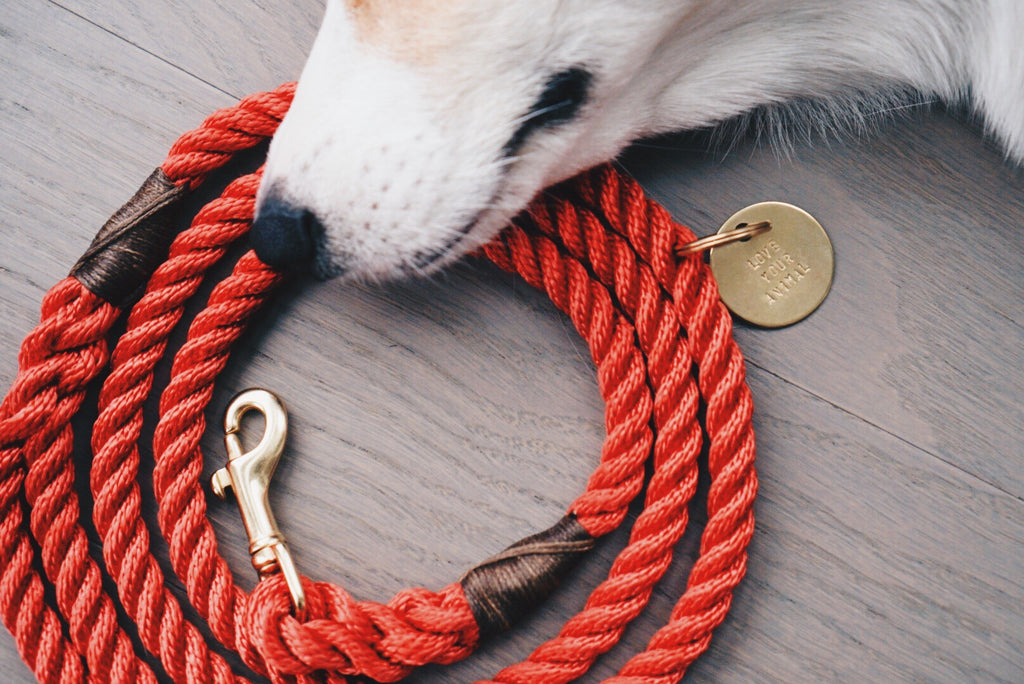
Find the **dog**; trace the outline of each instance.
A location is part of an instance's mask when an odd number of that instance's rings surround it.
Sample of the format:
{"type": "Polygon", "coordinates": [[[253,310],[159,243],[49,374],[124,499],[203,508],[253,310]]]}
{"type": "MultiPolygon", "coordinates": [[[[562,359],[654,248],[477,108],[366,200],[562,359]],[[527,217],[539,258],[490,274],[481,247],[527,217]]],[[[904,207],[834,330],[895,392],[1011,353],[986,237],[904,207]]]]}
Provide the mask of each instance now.
{"type": "Polygon", "coordinates": [[[293,103],[270,146],[251,239],[258,255],[273,266],[313,269],[318,276],[379,280],[433,272],[488,241],[543,188],[613,158],[634,140],[667,132],[710,127],[752,112],[822,122],[855,122],[865,113],[933,99],[972,109],[1016,164],[1024,161],[1024,2],[1017,0],[477,0],[328,0],[325,17],[299,82],[293,103]]]}

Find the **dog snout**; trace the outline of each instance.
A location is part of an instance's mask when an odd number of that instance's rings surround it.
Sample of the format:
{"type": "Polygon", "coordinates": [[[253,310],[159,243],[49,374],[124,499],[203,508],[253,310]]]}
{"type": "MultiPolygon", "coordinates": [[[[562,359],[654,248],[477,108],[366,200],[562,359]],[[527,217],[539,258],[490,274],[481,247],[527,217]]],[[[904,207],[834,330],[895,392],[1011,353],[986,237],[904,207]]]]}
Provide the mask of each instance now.
{"type": "Polygon", "coordinates": [[[303,207],[295,205],[271,194],[261,202],[250,233],[251,245],[256,254],[263,262],[272,267],[284,270],[293,270],[309,265],[313,261],[324,227],[313,212],[303,207]]]}

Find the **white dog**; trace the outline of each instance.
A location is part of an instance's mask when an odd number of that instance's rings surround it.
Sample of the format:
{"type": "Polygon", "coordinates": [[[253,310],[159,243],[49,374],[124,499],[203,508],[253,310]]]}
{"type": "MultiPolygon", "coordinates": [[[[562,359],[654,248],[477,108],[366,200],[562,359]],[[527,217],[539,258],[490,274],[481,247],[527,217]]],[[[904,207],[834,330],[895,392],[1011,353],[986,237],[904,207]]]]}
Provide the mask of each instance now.
{"type": "Polygon", "coordinates": [[[489,240],[544,187],[612,158],[637,137],[708,126],[759,108],[798,106],[809,116],[845,117],[923,97],[972,106],[1015,161],[1024,161],[1024,0],[328,0],[325,19],[301,78],[294,103],[272,144],[260,194],[253,243],[262,258],[281,267],[314,264],[318,275],[382,279],[409,273],[432,271],[489,240]]]}

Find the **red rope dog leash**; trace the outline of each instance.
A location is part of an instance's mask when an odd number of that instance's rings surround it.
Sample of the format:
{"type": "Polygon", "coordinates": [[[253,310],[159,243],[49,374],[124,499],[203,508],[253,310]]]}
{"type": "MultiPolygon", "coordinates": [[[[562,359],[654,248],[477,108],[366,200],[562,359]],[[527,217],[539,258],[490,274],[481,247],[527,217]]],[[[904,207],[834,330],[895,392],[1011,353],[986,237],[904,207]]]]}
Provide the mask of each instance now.
{"type": "MultiPolygon", "coordinates": [[[[669,621],[614,679],[623,682],[673,682],[709,644],[711,632],[726,616],[733,589],[744,575],[756,485],[750,397],[731,326],[707,267],[696,257],[676,258],[674,248],[693,237],[630,181],[605,166],[553,189],[483,252],[489,259],[543,290],[571,319],[590,346],[606,407],[607,436],[599,466],[565,518],[581,545],[618,527],[643,486],[645,462],[652,458],[653,473],[628,543],[582,610],[525,661],[496,674],[499,682],[565,682],[579,676],[616,643],[628,623],[642,611],[687,525],[687,507],[697,487],[698,458],[705,440],[697,415],[704,401],[711,485],[700,556],[669,621]]],[[[199,442],[214,382],[247,322],[282,278],[249,252],[213,291],[207,308],[194,319],[160,402],[160,422],[156,429],[154,487],[172,566],[213,635],[256,672],[280,681],[345,681],[350,674],[394,682],[422,663],[448,663],[467,656],[506,616],[484,610],[494,595],[475,581],[488,561],[441,591],[404,590],[386,604],[356,601],[337,585],[302,579],[309,605],[304,623],[294,618],[288,591],[279,576],[262,581],[249,596],[235,585],[206,516],[199,442]]],[[[105,291],[80,274],[59,282],[44,298],[40,325],[23,342],[19,374],[0,409],[0,606],[22,656],[41,681],[155,681],[156,674],[135,653],[131,638],[118,626],[113,601],[101,584],[103,570],[90,558],[73,482],[71,419],[108,361],[106,337],[123,311],[92,292],[105,291]],[[54,587],[54,606],[44,596],[47,582],[54,587]]],[[[93,522],[103,543],[104,569],[117,585],[119,601],[137,626],[139,641],[174,681],[241,681],[184,615],[150,549],[149,533],[141,517],[137,443],[155,366],[166,351],[168,337],[206,272],[251,225],[258,173],[236,180],[173,241],[167,259],[156,268],[112,353],[92,437],[93,522]]],[[[271,136],[291,101],[292,85],[216,113],[176,143],[161,169],[174,188],[195,188],[228,159],[271,136]]]]}

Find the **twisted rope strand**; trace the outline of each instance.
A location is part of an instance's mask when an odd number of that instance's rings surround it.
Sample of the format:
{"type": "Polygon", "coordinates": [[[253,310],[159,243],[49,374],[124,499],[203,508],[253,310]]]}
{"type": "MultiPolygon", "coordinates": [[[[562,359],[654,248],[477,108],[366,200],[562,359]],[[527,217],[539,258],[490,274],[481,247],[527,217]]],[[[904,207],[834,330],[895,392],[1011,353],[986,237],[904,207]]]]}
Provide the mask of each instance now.
{"type": "Polygon", "coordinates": [[[19,355],[20,373],[0,410],[0,476],[5,484],[0,495],[0,526],[4,531],[3,573],[1,598],[6,626],[15,634],[19,650],[42,682],[84,676],[79,656],[84,656],[90,672],[99,681],[156,681],[151,669],[134,656],[130,638],[119,628],[113,603],[102,589],[100,571],[89,555],[86,533],[79,523],[78,499],[73,489],[72,436],[70,421],[82,404],[87,384],[98,375],[107,358],[105,335],[117,318],[117,310],[84,290],[77,281],[67,278],[52,289],[43,302],[41,324],[26,338],[19,355]],[[69,634],[63,635],[58,615],[43,603],[43,580],[32,567],[36,554],[28,540],[20,493],[31,512],[27,527],[39,545],[39,560],[56,592],[56,606],[67,621],[69,634]]]}
{"type": "MultiPolygon", "coordinates": [[[[559,635],[534,651],[526,662],[504,669],[494,677],[494,682],[571,681],[586,671],[597,657],[615,645],[626,626],[645,607],[654,583],[661,577],[671,560],[671,549],[685,530],[687,519],[687,505],[697,487],[696,457],[700,450],[701,436],[696,420],[698,397],[689,372],[689,354],[671,315],[661,317],[662,326],[635,316],[640,345],[648,359],[647,375],[655,391],[655,426],[657,433],[653,456],[659,467],[649,487],[645,507],[633,527],[629,541],[612,566],[608,579],[595,589],[582,612],[566,623],[559,635]],[[658,368],[650,364],[652,358],[658,361],[658,368]]],[[[657,312],[660,308],[640,290],[658,295],[648,279],[646,289],[634,278],[636,268],[613,268],[607,261],[591,260],[596,272],[610,277],[617,272],[624,276],[616,289],[621,309],[631,315],[639,310],[657,312]]],[[[564,230],[563,235],[579,248],[583,243],[573,238],[576,227],[604,233],[593,215],[577,215],[571,205],[535,207],[533,228],[548,234],[541,226],[551,217],[544,209],[565,210],[571,214],[557,217],[557,225],[564,230]]],[[[539,237],[535,241],[547,265],[555,262],[554,243],[539,237]]],[[[507,240],[521,249],[531,246],[525,240],[507,240]]],[[[595,279],[592,286],[604,290],[615,282],[601,284],[595,279]]],[[[619,251],[619,256],[628,261],[631,253],[619,251]]],[[[612,254],[610,249],[598,253],[612,254]]]]}
{"type": "MultiPolygon", "coordinates": [[[[712,481],[708,497],[708,517],[701,543],[701,554],[691,571],[686,592],[675,606],[669,624],[655,633],[646,650],[629,661],[619,675],[657,681],[677,681],[691,662],[709,646],[711,631],[725,619],[734,589],[746,572],[746,552],[754,527],[752,507],[758,485],[753,465],[755,449],[751,419],[753,403],[746,383],[742,355],[731,336],[731,319],[720,301],[716,285],[708,269],[687,270],[684,263],[696,261],[692,256],[677,268],[669,250],[676,243],[663,241],[662,251],[651,250],[652,242],[642,239],[654,227],[672,222],[666,211],[645,197],[636,182],[602,167],[588,174],[580,194],[599,201],[612,225],[643,258],[664,288],[672,292],[672,299],[691,337],[700,371],[699,382],[707,404],[707,432],[721,435],[721,440],[710,440],[709,465],[712,481]]],[[[683,243],[693,237],[683,234],[676,239],[683,243]]]]}
{"type": "MultiPolygon", "coordinates": [[[[159,654],[172,679],[185,680],[189,666],[218,681],[234,680],[229,664],[209,650],[196,627],[185,620],[179,602],[167,589],[158,561],[149,553],[149,534],[142,517],[137,477],[139,464],[138,441],[142,427],[144,403],[152,387],[154,369],[166,350],[168,337],[182,317],[185,303],[193,296],[208,269],[222,258],[229,245],[246,232],[259,179],[259,173],[242,177],[229,185],[221,197],[200,210],[191,227],[176,238],[166,262],[154,273],[146,292],[131,312],[126,330],[112,353],[111,370],[100,394],[100,413],[95,424],[92,443],[94,459],[91,482],[95,504],[93,518],[104,545],[104,557],[111,576],[116,580],[123,605],[139,626],[140,639],[149,652],[159,654]]],[[[221,591],[216,579],[203,581],[206,575],[190,575],[198,585],[194,592],[204,600],[192,602],[202,618],[208,621],[215,638],[231,648],[235,646],[233,621],[235,593],[221,591]],[[225,604],[217,613],[219,620],[210,620],[209,601],[225,604]]],[[[245,662],[259,672],[266,672],[259,660],[249,658],[245,662]]]]}
{"type": "Polygon", "coordinates": [[[295,92],[295,83],[286,83],[273,91],[254,94],[244,98],[234,106],[219,110],[210,115],[199,127],[181,136],[171,148],[161,168],[167,176],[177,183],[188,183],[191,190],[199,187],[210,173],[227,163],[236,153],[255,147],[272,136],[289,108],[295,92]]]}

